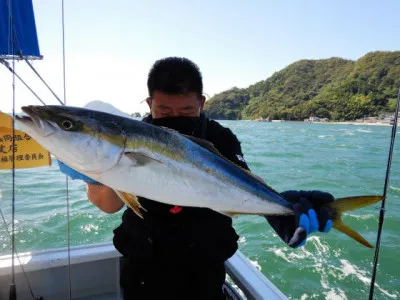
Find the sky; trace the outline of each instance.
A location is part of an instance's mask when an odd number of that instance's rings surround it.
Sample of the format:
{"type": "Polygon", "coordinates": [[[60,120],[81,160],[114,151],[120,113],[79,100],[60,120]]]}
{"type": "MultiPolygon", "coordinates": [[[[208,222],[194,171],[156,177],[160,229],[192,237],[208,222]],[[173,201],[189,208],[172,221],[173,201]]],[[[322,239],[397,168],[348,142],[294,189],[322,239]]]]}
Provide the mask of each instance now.
{"type": "MultiPolygon", "coordinates": [[[[65,15],[66,105],[83,106],[94,99],[104,101],[127,113],[139,112],[143,113],[149,110],[145,102],[141,103],[148,95],[146,83],[149,70],[156,60],[169,56],[188,57],[200,67],[203,77],[204,92],[210,96],[233,87],[243,88],[265,79],[299,59],[322,59],[334,57],[356,60],[371,51],[400,51],[400,40],[397,35],[400,27],[400,0],[371,1],[367,0],[292,0],[273,1],[259,0],[202,1],[154,0],[139,1],[133,0],[64,0],[65,15]]],[[[40,50],[44,60],[33,61],[34,66],[59,97],[63,99],[62,21],[61,0],[33,0],[40,50]]],[[[30,85],[46,104],[58,104],[56,100],[40,82],[23,61],[15,64],[15,71],[30,85]]],[[[12,75],[4,66],[0,65],[0,111],[11,112],[13,98],[12,75]]],[[[22,105],[41,104],[16,78],[15,100],[17,113],[22,105]]]]}

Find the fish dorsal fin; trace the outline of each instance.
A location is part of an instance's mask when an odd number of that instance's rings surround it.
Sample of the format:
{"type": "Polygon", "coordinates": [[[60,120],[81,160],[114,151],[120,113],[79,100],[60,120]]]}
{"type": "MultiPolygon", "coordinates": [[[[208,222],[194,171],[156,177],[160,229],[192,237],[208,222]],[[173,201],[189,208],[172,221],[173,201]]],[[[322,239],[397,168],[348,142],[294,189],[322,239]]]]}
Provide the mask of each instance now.
{"type": "Polygon", "coordinates": [[[177,130],[162,126],[159,126],[162,128],[171,132],[181,135],[190,140],[212,152],[217,155],[222,156],[220,152],[219,152],[217,148],[215,148],[214,144],[205,139],[196,137],[189,135],[183,134],[178,131],[177,130]]]}
{"type": "Polygon", "coordinates": [[[124,192],[115,190],[115,191],[117,194],[125,204],[135,212],[139,217],[143,219],[143,216],[140,210],[141,209],[145,211],[146,211],[141,205],[136,195],[131,194],[124,192]]]}
{"type": "Polygon", "coordinates": [[[233,162],[224,157],[214,145],[214,144],[204,139],[203,139],[196,137],[185,135],[183,135],[187,138],[206,149],[213,153],[217,155],[229,163],[232,164],[246,173],[251,177],[256,180],[263,185],[271,189],[271,187],[266,184],[263,179],[254,174],[233,162]]]}
{"type": "Polygon", "coordinates": [[[213,153],[224,158],[217,148],[214,145],[214,144],[204,139],[192,136],[187,135],[183,135],[187,138],[199,145],[213,153]]]}
{"type": "Polygon", "coordinates": [[[260,177],[243,168],[239,166],[238,167],[240,168],[245,172],[251,177],[270,189],[272,189],[271,187],[267,185],[265,181],[260,177]]]}
{"type": "Polygon", "coordinates": [[[200,138],[184,134],[182,134],[177,131],[176,130],[165,127],[161,127],[164,129],[181,135],[206,149],[215,154],[225,159],[221,153],[219,151],[214,145],[214,144],[209,141],[202,138],[200,138]]]}
{"type": "MultiPolygon", "coordinates": [[[[233,164],[240,169],[246,173],[251,177],[260,183],[264,186],[271,190],[272,190],[279,194],[280,193],[276,191],[271,187],[260,177],[254,174],[248,170],[238,165],[231,162],[233,164]]],[[[230,162],[229,159],[228,161],[230,162]]]]}
{"type": "Polygon", "coordinates": [[[177,130],[162,126],[159,126],[162,128],[169,131],[183,136],[188,139],[189,139],[199,145],[220,156],[222,156],[220,152],[215,148],[214,144],[202,138],[195,137],[190,135],[183,134],[178,131],[177,130]]]}

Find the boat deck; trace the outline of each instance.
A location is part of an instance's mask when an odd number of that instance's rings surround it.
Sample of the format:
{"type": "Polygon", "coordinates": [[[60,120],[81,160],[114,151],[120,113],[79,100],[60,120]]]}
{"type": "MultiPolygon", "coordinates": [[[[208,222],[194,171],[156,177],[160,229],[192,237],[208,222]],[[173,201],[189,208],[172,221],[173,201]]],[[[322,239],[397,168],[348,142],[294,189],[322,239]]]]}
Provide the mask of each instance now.
{"type": "Polygon", "coordinates": [[[94,295],[85,297],[77,298],[75,299],[78,300],[114,300],[119,299],[117,300],[121,300],[124,298],[121,296],[119,297],[115,294],[117,293],[104,293],[106,294],[98,295],[94,295]]]}
{"type": "MultiPolygon", "coordinates": [[[[63,248],[35,252],[19,253],[20,263],[15,257],[15,277],[18,299],[32,299],[30,292],[30,286],[37,297],[41,296],[45,299],[69,300],[69,286],[71,289],[72,299],[81,300],[122,300],[122,293],[119,285],[120,263],[121,256],[110,243],[76,246],[70,248],[70,262],[68,258],[68,249],[63,248]],[[71,276],[68,276],[69,271],[71,276]]],[[[234,283],[243,293],[247,299],[262,299],[279,300],[288,298],[276,287],[258,270],[249,262],[243,254],[239,251],[225,263],[227,272],[234,283]]],[[[0,256],[0,299],[8,299],[8,293],[11,280],[11,255],[0,256]]]]}

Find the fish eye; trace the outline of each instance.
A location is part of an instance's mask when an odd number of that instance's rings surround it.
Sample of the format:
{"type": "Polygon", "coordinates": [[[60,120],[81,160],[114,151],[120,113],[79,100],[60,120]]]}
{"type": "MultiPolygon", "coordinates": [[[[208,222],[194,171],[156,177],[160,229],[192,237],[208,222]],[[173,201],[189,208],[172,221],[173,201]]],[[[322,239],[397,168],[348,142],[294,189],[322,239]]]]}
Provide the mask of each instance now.
{"type": "Polygon", "coordinates": [[[61,129],[68,131],[73,131],[76,127],[75,122],[69,119],[64,119],[59,122],[59,127],[60,125],[61,129]]]}

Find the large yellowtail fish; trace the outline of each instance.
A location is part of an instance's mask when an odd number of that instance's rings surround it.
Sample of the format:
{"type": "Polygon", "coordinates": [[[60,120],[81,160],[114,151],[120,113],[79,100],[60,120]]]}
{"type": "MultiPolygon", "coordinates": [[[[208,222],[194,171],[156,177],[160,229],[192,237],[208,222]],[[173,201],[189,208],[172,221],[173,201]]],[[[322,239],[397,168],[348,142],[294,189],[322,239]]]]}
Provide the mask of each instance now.
{"type": "MultiPolygon", "coordinates": [[[[174,131],[127,118],[89,109],[61,106],[29,106],[21,108],[30,117],[18,117],[17,121],[22,129],[60,160],[74,169],[114,189],[129,207],[141,216],[141,206],[135,195],[144,197],[168,204],[182,206],[206,207],[227,215],[241,214],[272,215],[288,215],[293,214],[292,204],[277,192],[255,176],[222,157],[210,143],[200,139],[184,136],[174,131]]],[[[381,201],[383,196],[359,196],[339,199],[328,205],[334,212],[333,223],[335,228],[368,247],[372,247],[363,237],[342,222],[341,217],[343,212],[363,207],[381,201]]]]}

